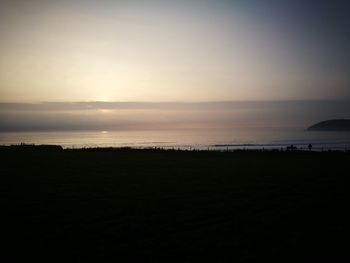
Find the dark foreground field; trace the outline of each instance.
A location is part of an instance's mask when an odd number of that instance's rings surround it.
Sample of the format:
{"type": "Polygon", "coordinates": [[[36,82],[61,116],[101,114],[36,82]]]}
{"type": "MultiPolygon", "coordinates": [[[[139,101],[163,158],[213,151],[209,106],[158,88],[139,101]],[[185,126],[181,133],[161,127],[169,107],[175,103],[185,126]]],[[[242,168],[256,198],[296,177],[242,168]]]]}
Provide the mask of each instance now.
{"type": "Polygon", "coordinates": [[[193,152],[130,150],[52,150],[21,147],[14,148],[2,147],[0,151],[1,163],[1,238],[7,244],[1,246],[0,262],[13,262],[34,259],[47,262],[58,261],[130,262],[134,260],[141,262],[224,262],[259,261],[263,259],[273,259],[282,262],[290,261],[301,262],[347,262],[350,258],[349,251],[348,220],[345,216],[349,209],[348,184],[350,153],[334,152],[236,152],[229,153],[211,152],[193,152]]]}

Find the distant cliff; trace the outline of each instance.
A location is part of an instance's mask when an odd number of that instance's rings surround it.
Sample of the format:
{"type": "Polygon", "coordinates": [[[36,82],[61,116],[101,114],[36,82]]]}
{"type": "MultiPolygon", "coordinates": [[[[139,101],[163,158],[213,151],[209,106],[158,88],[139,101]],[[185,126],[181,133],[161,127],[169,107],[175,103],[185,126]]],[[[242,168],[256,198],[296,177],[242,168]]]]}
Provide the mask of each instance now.
{"type": "Polygon", "coordinates": [[[333,120],[328,120],[320,122],[311,126],[306,130],[310,131],[350,131],[350,120],[346,119],[335,119],[333,120]]]}

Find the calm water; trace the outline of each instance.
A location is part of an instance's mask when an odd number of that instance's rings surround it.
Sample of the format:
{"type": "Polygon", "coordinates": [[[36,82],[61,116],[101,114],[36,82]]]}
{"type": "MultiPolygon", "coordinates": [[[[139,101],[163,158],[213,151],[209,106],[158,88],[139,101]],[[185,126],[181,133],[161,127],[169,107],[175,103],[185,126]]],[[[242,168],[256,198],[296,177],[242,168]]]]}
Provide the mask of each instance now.
{"type": "Polygon", "coordinates": [[[300,129],[238,129],[222,130],[214,129],[208,130],[196,129],[194,130],[129,131],[114,131],[110,132],[106,131],[82,132],[22,132],[0,133],[0,145],[7,145],[23,143],[34,144],[50,144],[61,145],[65,148],[96,147],[150,147],[179,148],[186,149],[190,148],[203,149],[228,149],[246,148],[250,149],[261,148],[280,148],[292,144],[305,149],[310,142],[313,146],[313,149],[350,149],[350,132],[310,132],[300,129]]]}

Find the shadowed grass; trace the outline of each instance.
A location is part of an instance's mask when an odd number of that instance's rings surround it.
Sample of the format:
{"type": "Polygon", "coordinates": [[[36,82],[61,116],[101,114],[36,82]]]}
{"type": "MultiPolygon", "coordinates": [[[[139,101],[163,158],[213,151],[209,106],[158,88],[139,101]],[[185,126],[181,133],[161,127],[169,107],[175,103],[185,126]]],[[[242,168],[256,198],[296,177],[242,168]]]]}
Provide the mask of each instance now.
{"type": "Polygon", "coordinates": [[[115,259],[135,259],[154,262],[189,262],[198,261],[225,262],[267,259],[308,261],[321,260],[348,260],[345,229],[349,226],[345,216],[349,201],[347,195],[350,154],[342,152],[281,152],[275,151],[205,152],[116,149],[65,150],[28,147],[1,147],[1,204],[7,243],[2,258],[15,260],[24,257],[46,261],[71,259],[78,261],[107,261],[115,259]]]}

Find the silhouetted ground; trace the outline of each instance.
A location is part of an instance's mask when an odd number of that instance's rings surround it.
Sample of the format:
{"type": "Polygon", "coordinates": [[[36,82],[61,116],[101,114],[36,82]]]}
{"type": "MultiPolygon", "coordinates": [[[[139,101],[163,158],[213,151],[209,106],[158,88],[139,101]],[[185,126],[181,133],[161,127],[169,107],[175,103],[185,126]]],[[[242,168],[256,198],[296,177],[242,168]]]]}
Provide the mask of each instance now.
{"type": "Polygon", "coordinates": [[[228,262],[259,261],[263,259],[300,262],[345,262],[349,259],[347,230],[349,225],[346,215],[349,207],[348,184],[350,153],[338,152],[261,152],[257,151],[235,152],[199,152],[114,149],[67,150],[47,147],[30,147],[0,147],[1,167],[1,194],[2,240],[6,242],[0,255],[1,262],[17,262],[21,259],[43,261],[110,262],[130,262],[135,259],[141,262],[228,262]]]}

